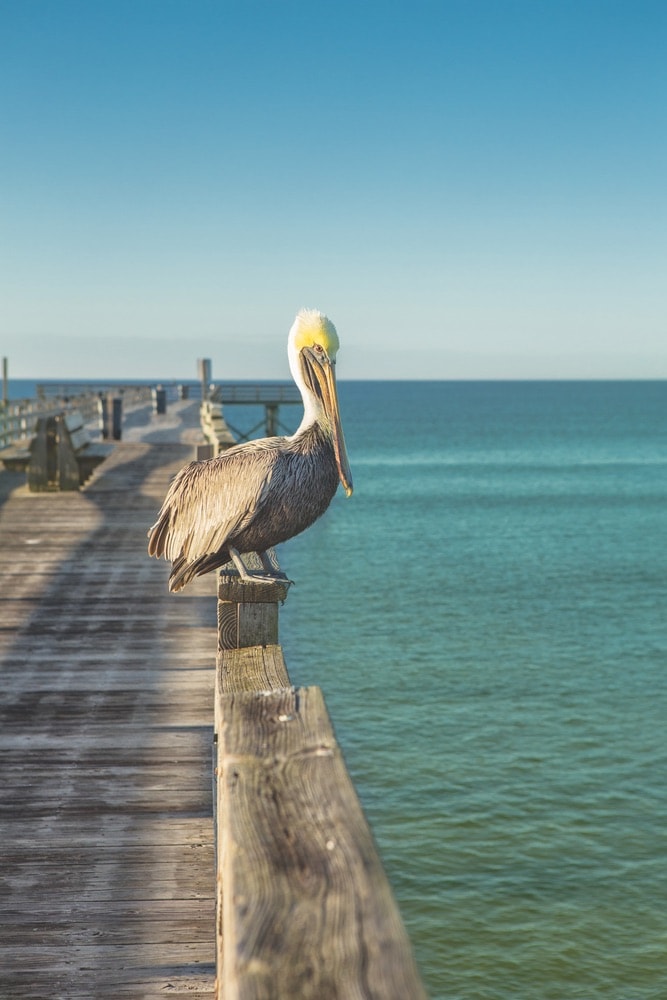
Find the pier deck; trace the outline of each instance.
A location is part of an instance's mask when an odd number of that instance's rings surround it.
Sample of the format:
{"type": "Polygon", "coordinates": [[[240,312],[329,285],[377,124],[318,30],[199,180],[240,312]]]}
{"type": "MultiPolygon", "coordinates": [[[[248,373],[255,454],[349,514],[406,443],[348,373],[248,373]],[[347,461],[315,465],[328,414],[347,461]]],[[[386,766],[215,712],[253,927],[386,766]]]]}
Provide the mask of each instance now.
{"type": "Polygon", "coordinates": [[[174,472],[192,457],[198,431],[198,402],[170,405],[168,417],[153,417],[148,406],[126,416],[122,440],[81,493],[28,493],[23,474],[0,473],[0,997],[90,1000],[101,998],[213,997],[215,975],[214,859],[211,795],[211,747],[216,634],[215,580],[207,577],[178,598],[167,592],[168,565],[146,557],[146,534],[174,472]]]}

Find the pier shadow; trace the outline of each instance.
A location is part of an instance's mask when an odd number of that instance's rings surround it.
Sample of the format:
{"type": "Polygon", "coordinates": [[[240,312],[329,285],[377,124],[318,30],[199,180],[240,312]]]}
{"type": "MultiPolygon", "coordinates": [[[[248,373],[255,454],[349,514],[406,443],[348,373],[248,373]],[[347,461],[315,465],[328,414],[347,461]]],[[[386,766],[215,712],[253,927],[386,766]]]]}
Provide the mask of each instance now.
{"type": "Polygon", "coordinates": [[[0,467],[0,508],[4,505],[14,492],[24,486],[26,482],[26,474],[22,472],[13,472],[0,467]]]}

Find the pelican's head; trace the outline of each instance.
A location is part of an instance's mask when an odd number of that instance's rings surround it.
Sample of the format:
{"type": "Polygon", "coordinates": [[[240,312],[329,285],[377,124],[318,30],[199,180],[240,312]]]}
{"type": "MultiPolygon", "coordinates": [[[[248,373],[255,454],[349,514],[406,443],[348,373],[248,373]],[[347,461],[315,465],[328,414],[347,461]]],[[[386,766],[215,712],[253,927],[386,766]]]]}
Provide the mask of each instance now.
{"type": "Polygon", "coordinates": [[[302,427],[318,421],[326,426],[332,436],[339,477],[347,495],[351,495],[353,487],[340,418],[335,375],[336,354],[339,348],[339,338],[334,324],[323,314],[316,310],[303,309],[298,314],[290,331],[288,341],[288,354],[291,372],[302,394],[304,402],[304,419],[302,427]]]}

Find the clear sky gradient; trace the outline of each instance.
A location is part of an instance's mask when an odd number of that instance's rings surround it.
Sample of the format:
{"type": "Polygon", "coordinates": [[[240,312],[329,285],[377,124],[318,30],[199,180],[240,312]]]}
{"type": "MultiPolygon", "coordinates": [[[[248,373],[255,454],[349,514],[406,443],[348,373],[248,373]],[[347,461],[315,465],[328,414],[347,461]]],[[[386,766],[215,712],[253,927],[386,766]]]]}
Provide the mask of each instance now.
{"type": "Polygon", "coordinates": [[[667,377],[667,4],[662,0],[369,0],[272,0],[0,0],[0,348],[15,378],[196,378],[196,357],[212,357],[214,378],[288,377],[285,340],[296,310],[305,305],[326,311],[339,328],[339,378],[458,378],[667,377]]]}

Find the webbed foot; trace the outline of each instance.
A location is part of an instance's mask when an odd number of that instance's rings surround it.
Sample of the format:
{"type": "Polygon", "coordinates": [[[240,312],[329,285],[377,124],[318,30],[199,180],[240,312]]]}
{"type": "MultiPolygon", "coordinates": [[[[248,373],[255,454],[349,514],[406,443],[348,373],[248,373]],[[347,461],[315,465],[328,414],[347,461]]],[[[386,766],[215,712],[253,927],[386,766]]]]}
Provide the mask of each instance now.
{"type": "Polygon", "coordinates": [[[229,550],[232,561],[239,573],[240,579],[246,582],[271,584],[278,583],[286,584],[288,586],[293,585],[294,581],[288,579],[286,575],[275,566],[266,552],[257,553],[264,569],[260,570],[248,569],[238,551],[231,546],[229,550]]]}

